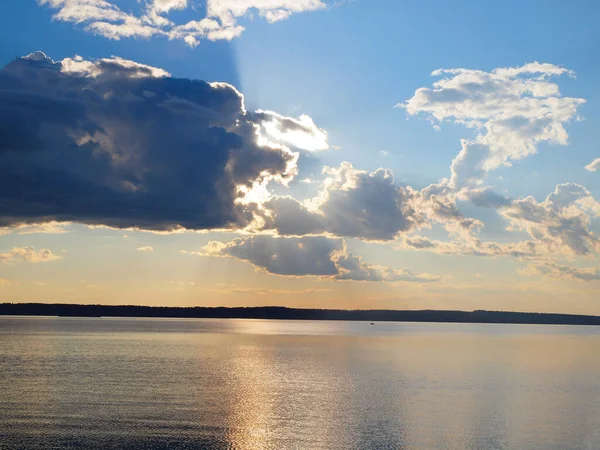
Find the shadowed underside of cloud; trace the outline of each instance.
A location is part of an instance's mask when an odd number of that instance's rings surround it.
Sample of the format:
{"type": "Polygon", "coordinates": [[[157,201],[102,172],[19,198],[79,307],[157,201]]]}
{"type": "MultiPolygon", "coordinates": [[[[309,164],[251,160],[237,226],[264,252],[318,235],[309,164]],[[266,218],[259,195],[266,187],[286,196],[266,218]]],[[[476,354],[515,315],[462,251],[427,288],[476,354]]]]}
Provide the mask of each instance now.
{"type": "MultiPolygon", "coordinates": [[[[286,183],[295,175],[298,154],[262,135],[260,118],[251,120],[239,91],[227,84],[172,78],[163,70],[117,58],[86,61],[78,57],[55,62],[38,52],[10,63],[0,71],[0,203],[1,208],[0,227],[55,221],[154,230],[240,228],[252,221],[251,209],[245,195],[271,181],[286,183]]],[[[300,148],[320,132],[309,120],[300,129],[293,119],[280,117],[282,122],[278,127],[290,144],[296,139],[300,148]]],[[[322,149],[324,136],[319,136],[322,149]]]]}
{"type": "Polygon", "coordinates": [[[402,281],[422,283],[437,281],[439,277],[427,274],[416,274],[407,270],[397,270],[369,264],[363,261],[361,257],[348,252],[344,240],[340,239],[331,239],[320,236],[311,236],[300,238],[277,238],[265,235],[261,235],[235,239],[227,243],[212,241],[199,252],[192,252],[192,254],[208,256],[230,257],[249,262],[255,266],[272,274],[288,276],[314,276],[338,280],[375,281],[398,282],[402,281]]]}
{"type": "Polygon", "coordinates": [[[271,23],[286,19],[293,14],[326,8],[328,2],[320,0],[206,0],[206,15],[183,23],[176,23],[167,17],[174,11],[189,10],[198,15],[191,0],[147,0],[138,13],[121,10],[115,0],[37,0],[39,4],[48,6],[57,10],[52,19],[77,24],[85,24],[86,31],[111,39],[129,38],[133,37],[148,38],[155,36],[162,36],[172,39],[180,39],[186,42],[189,46],[194,47],[203,39],[214,41],[219,40],[230,40],[240,36],[245,28],[237,23],[237,19],[254,13],[271,23]]]}

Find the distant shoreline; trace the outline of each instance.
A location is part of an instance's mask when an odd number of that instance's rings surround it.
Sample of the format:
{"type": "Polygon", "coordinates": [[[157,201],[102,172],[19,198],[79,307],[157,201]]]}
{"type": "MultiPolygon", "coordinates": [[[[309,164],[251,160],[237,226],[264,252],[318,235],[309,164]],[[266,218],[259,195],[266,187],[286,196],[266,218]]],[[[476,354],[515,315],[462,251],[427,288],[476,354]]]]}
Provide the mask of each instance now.
{"type": "Polygon", "coordinates": [[[334,320],[380,322],[422,322],[530,324],[563,325],[600,325],[600,316],[547,313],[537,313],[477,310],[473,311],[429,310],[355,310],[305,309],[271,306],[255,307],[171,307],[92,305],[25,303],[1,303],[0,308],[0,316],[48,316],[71,317],[123,317],[156,318],[197,318],[307,320],[334,320]]]}

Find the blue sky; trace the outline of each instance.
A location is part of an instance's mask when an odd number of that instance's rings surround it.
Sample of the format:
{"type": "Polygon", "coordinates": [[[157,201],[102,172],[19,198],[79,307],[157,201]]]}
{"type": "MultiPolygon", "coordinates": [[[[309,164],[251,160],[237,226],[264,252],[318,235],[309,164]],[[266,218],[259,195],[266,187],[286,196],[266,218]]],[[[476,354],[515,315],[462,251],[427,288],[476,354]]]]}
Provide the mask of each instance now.
{"type": "MultiPolygon", "coordinates": [[[[24,221],[14,219],[0,237],[0,254],[8,255],[0,268],[3,300],[53,301],[69,293],[69,301],[135,302],[185,304],[285,304],[310,307],[475,308],[600,313],[595,299],[600,292],[597,235],[600,231],[595,201],[600,198],[600,171],[585,170],[599,156],[600,88],[597,80],[600,63],[600,5],[592,1],[479,2],[475,1],[387,1],[295,2],[282,1],[279,8],[252,8],[234,16],[234,25],[246,28],[231,40],[199,38],[196,45],[158,35],[114,38],[85,30],[93,20],[61,20],[52,16],[79,2],[25,0],[0,3],[0,66],[39,50],[55,61],[80,55],[86,62],[114,56],[168,71],[173,78],[226,82],[243,93],[246,111],[267,110],[286,117],[310,116],[315,126],[327,133],[329,150],[305,151],[288,142],[291,152],[298,152],[297,174],[287,188],[274,181],[267,186],[272,195],[291,195],[300,202],[324,192],[322,167],[339,168],[344,161],[367,174],[383,167],[394,172],[394,186],[421,192],[420,202],[429,202],[422,190],[452,176],[450,167],[461,149],[461,139],[477,141],[483,129],[449,114],[441,123],[431,117],[441,104],[428,104],[410,114],[409,109],[394,107],[416,97],[415,92],[452,75],[430,76],[434,70],[461,68],[491,73],[495,68],[520,67],[536,61],[574,72],[558,76],[542,73],[518,75],[518,80],[540,76],[560,90],[559,99],[583,99],[570,118],[559,121],[568,136],[560,145],[547,138],[535,138],[533,154],[504,161],[474,184],[446,187],[440,201],[459,210],[462,217],[482,221],[477,234],[457,235],[448,220],[434,217],[430,204],[420,204],[429,224],[403,228],[399,224],[393,237],[352,231],[332,223],[325,226],[316,247],[335,241],[347,259],[335,260],[340,273],[289,273],[288,267],[273,268],[255,259],[264,232],[272,239],[314,239],[315,232],[287,235],[278,227],[258,232],[224,227],[167,235],[117,228],[88,228],[89,220],[69,220],[68,233],[22,233],[24,221]],[[556,221],[534,231],[522,214],[523,203],[483,208],[466,199],[471,191],[485,187],[513,202],[533,195],[535,206],[556,221]],[[535,241],[535,256],[498,254],[473,255],[473,241],[512,244],[535,241]],[[556,212],[545,198],[562,183],[573,183],[588,190],[556,212]],[[237,239],[257,239],[249,256],[241,247],[201,251],[211,240],[225,245],[237,239]],[[10,251],[29,248],[50,250],[59,257],[39,265],[28,253],[10,251]],[[435,251],[408,246],[405,239],[419,236],[436,242],[435,251]],[[361,255],[363,266],[359,276],[350,268],[348,254],[361,255]],[[283,11],[290,16],[273,22],[267,19],[272,12],[283,11]],[[439,244],[459,241],[463,247],[449,249],[439,244]],[[573,224],[574,207],[581,222],[573,224]],[[416,275],[408,282],[404,270],[416,275]],[[153,251],[136,251],[149,246],[153,251]]],[[[161,13],[177,25],[206,17],[206,4],[188,1],[186,7],[161,13]]],[[[152,2],[111,1],[122,13],[139,18],[152,9],[152,2]]],[[[371,223],[379,225],[388,208],[382,200],[382,209],[371,223]]],[[[224,16],[213,15],[221,30],[228,30],[224,16]]],[[[269,244],[281,261],[288,250],[269,244]]],[[[312,265],[314,255],[291,255],[312,265]]],[[[212,0],[215,8],[232,2],[212,0]]],[[[485,101],[503,101],[497,96],[485,101]]]]}

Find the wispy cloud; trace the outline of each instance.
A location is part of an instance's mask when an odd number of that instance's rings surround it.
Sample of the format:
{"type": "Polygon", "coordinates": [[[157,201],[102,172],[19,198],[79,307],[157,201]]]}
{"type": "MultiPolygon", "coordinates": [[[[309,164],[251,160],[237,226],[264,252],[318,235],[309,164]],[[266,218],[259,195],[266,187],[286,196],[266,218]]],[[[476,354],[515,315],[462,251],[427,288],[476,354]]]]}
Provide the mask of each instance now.
{"type": "Polygon", "coordinates": [[[585,167],[586,170],[592,172],[594,172],[600,169],[600,158],[597,158],[591,162],[587,165],[585,167]]]}
{"type": "Polygon", "coordinates": [[[530,264],[522,273],[526,275],[540,274],[559,279],[565,279],[583,281],[600,281],[600,268],[587,268],[571,267],[564,265],[552,263],[543,263],[541,264],[530,264]]]}
{"type": "Polygon", "coordinates": [[[63,257],[52,253],[52,251],[47,249],[41,249],[37,252],[34,247],[26,246],[28,247],[16,247],[5,253],[0,253],[0,261],[7,263],[13,263],[26,262],[33,263],[48,262],[61,259],[63,257]]]}
{"type": "Polygon", "coordinates": [[[239,37],[246,28],[238,24],[238,19],[249,15],[254,12],[260,17],[271,23],[286,19],[293,14],[327,8],[327,2],[319,0],[206,0],[206,16],[184,22],[176,23],[168,17],[172,11],[190,10],[192,15],[198,14],[190,0],[148,0],[138,13],[126,12],[119,8],[114,0],[37,0],[40,5],[48,6],[57,10],[52,19],[79,25],[83,24],[86,31],[111,39],[132,38],[149,38],[155,36],[163,36],[169,39],[180,39],[190,46],[195,47],[202,40],[229,40],[239,37]]]}

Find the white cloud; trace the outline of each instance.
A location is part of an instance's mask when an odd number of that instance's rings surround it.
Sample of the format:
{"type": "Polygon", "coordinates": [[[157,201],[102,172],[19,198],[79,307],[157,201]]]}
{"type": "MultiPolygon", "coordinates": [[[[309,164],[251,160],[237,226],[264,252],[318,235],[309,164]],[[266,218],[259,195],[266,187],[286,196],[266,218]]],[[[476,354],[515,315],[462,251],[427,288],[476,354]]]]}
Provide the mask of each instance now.
{"type": "Polygon", "coordinates": [[[0,253],[0,261],[7,263],[29,262],[31,263],[48,262],[62,259],[62,256],[56,255],[47,249],[41,249],[37,252],[34,247],[29,246],[21,248],[16,247],[5,253],[0,253]]]}
{"type": "Polygon", "coordinates": [[[149,0],[138,14],[121,10],[117,5],[115,0],[38,0],[39,4],[48,6],[57,10],[52,19],[77,24],[85,24],[85,30],[115,40],[133,37],[148,38],[154,36],[162,36],[172,39],[180,39],[192,47],[198,45],[200,39],[217,40],[230,40],[240,36],[245,28],[237,24],[237,20],[254,12],[271,23],[285,19],[293,14],[326,8],[326,2],[319,0],[207,0],[206,6],[207,16],[198,20],[192,20],[185,23],[175,23],[166,16],[174,10],[194,10],[193,2],[186,0],[149,0]]]}
{"type": "MultiPolygon", "coordinates": [[[[85,60],[81,56],[76,56],[72,58],[65,58],[60,61],[60,72],[71,76],[89,78],[96,78],[100,77],[104,79],[122,77],[125,73],[128,78],[142,78],[153,77],[157,78],[166,77],[170,77],[169,73],[162,69],[117,57],[113,56],[109,58],[102,58],[93,61],[85,60]]],[[[37,59],[43,55],[42,51],[35,53],[24,58],[31,58],[34,54],[37,59]]]]}
{"type": "Polygon", "coordinates": [[[594,172],[600,169],[600,158],[597,158],[591,162],[587,165],[585,167],[586,170],[592,172],[594,172]]]}
{"type": "Polygon", "coordinates": [[[151,246],[141,246],[143,247],[139,247],[135,250],[142,252],[150,252],[154,251],[154,248],[151,246]]]}
{"type": "Polygon", "coordinates": [[[571,120],[578,119],[577,108],[586,101],[579,98],[562,97],[558,86],[550,78],[562,75],[574,76],[573,72],[551,64],[532,63],[519,67],[495,69],[489,72],[464,69],[436,70],[431,75],[443,77],[430,88],[419,88],[411,99],[397,106],[406,110],[409,115],[424,114],[436,126],[445,122],[461,124],[476,131],[475,137],[461,140],[461,150],[452,162],[450,169],[451,175],[421,190],[413,203],[417,211],[425,213],[429,220],[440,223],[454,239],[450,241],[436,241],[418,236],[402,236],[401,247],[428,249],[440,253],[487,256],[508,255],[530,258],[553,252],[587,254],[598,249],[597,237],[589,230],[590,215],[598,215],[599,205],[585,188],[571,184],[560,185],[544,202],[539,203],[530,197],[513,201],[483,184],[487,173],[501,166],[507,166],[536,152],[540,142],[564,145],[568,144],[568,135],[564,127],[571,120]],[[532,240],[513,243],[483,242],[476,237],[483,224],[477,220],[464,217],[456,205],[458,200],[469,201],[477,207],[495,208],[509,223],[509,231],[523,230],[529,233],[532,240]]]}
{"type": "Polygon", "coordinates": [[[431,75],[445,77],[433,84],[433,88],[419,88],[411,99],[397,106],[404,108],[409,115],[425,114],[435,123],[451,122],[462,124],[479,132],[474,139],[462,139],[460,152],[452,163],[450,185],[456,188],[478,185],[482,182],[486,173],[501,166],[507,166],[536,152],[538,143],[543,142],[566,145],[569,137],[563,125],[577,117],[577,108],[586,101],[579,98],[562,97],[556,83],[550,81],[550,77],[564,75],[574,76],[571,71],[551,64],[541,64],[536,62],[513,68],[500,68],[487,72],[476,70],[462,69],[436,70],[431,75]]]}
{"type": "Polygon", "coordinates": [[[151,0],[149,6],[150,9],[159,13],[164,12],[168,12],[171,10],[178,10],[186,8],[188,5],[188,0],[151,0]]]}
{"type": "Polygon", "coordinates": [[[509,206],[499,209],[500,215],[509,221],[509,230],[525,230],[537,244],[544,245],[549,253],[567,253],[585,255],[591,252],[600,250],[600,242],[596,236],[589,228],[591,215],[600,215],[600,205],[583,186],[571,183],[558,185],[553,193],[549,194],[545,201],[539,203],[532,197],[515,200],[509,206]]]}
{"type": "Polygon", "coordinates": [[[324,237],[316,236],[297,238],[276,238],[264,235],[260,235],[235,239],[228,243],[212,241],[203,248],[201,252],[186,252],[193,255],[231,257],[246,261],[272,274],[288,276],[314,276],[336,280],[403,282],[428,282],[437,281],[439,277],[427,274],[418,274],[405,270],[398,270],[369,264],[363,261],[361,257],[347,252],[345,240],[339,239],[331,239],[324,237]]]}
{"type": "Polygon", "coordinates": [[[433,240],[420,236],[403,236],[400,244],[401,248],[423,249],[439,253],[478,256],[512,256],[524,258],[547,258],[553,255],[586,255],[600,251],[600,240],[590,229],[591,218],[600,216],[600,203],[593,198],[588,190],[582,186],[572,183],[558,185],[544,202],[538,202],[532,197],[514,200],[510,200],[486,189],[476,189],[467,191],[469,195],[480,197],[470,199],[477,204],[497,208],[498,214],[508,222],[507,231],[526,231],[529,235],[531,240],[509,243],[486,242],[479,239],[471,233],[454,233],[458,239],[450,241],[433,240]]]}
{"type": "Polygon", "coordinates": [[[252,10],[256,10],[260,16],[265,18],[270,22],[274,22],[288,18],[292,14],[308,11],[312,11],[325,8],[327,4],[320,0],[207,0],[207,16],[219,19],[221,23],[227,26],[231,26],[235,24],[237,19],[246,15],[252,10]]]}

